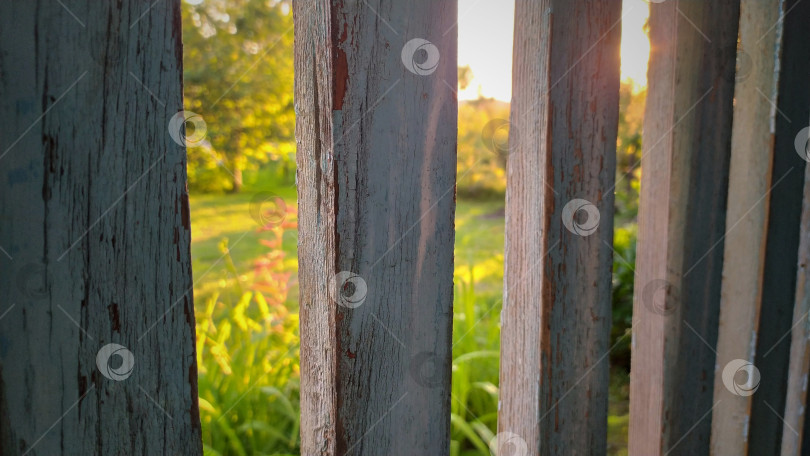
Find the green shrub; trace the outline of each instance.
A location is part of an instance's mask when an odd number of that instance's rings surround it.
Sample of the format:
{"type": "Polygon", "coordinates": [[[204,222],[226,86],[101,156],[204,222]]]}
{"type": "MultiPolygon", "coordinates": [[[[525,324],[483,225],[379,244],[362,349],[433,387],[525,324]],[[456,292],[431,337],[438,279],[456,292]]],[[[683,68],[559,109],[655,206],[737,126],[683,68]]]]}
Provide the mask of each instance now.
{"type": "Polygon", "coordinates": [[[611,366],[621,368],[628,373],[630,369],[630,355],[634,283],[636,248],[637,224],[630,224],[623,227],[616,228],[614,234],[614,248],[612,294],[612,325],[610,345],[613,349],[610,356],[611,366]]]}
{"type": "Polygon", "coordinates": [[[295,305],[288,302],[292,274],[284,264],[285,253],[281,246],[284,230],[296,227],[294,222],[286,221],[281,226],[260,228],[271,236],[260,241],[271,250],[255,261],[249,286],[243,287],[229,252],[226,238],[221,244],[225,267],[236,277],[227,293],[215,293],[205,301],[205,307],[197,311],[197,347],[200,407],[205,454],[212,455],[298,454],[300,450],[299,425],[299,398],[300,376],[298,314],[289,310],[295,305]],[[241,296],[236,303],[220,296],[241,296]]]}
{"type": "Polygon", "coordinates": [[[271,306],[261,293],[247,292],[233,308],[222,303],[216,295],[207,300],[204,312],[198,316],[197,352],[199,365],[199,394],[205,453],[215,455],[299,454],[299,358],[298,315],[288,312],[284,306],[271,306]]]}
{"type": "Polygon", "coordinates": [[[493,296],[488,299],[476,295],[474,269],[471,265],[468,278],[456,277],[454,313],[451,414],[451,456],[490,455],[489,443],[497,432],[497,426],[499,359],[500,316],[501,302],[499,297],[493,296]]]}
{"type": "MultiPolygon", "coordinates": [[[[221,284],[197,307],[197,352],[199,368],[199,390],[205,452],[210,455],[300,454],[299,421],[299,335],[293,257],[282,249],[281,240],[296,224],[285,222],[284,226],[258,230],[268,252],[253,262],[252,272],[239,271],[230,256],[227,238],[220,241],[221,264],[233,278],[216,281],[221,284]]],[[[502,203],[459,201],[456,254],[451,413],[451,456],[490,456],[489,443],[497,431],[498,387],[503,253],[503,234],[502,203]]],[[[615,229],[613,280],[613,328],[611,334],[611,371],[609,433],[609,454],[626,454],[628,381],[635,253],[636,225],[632,223],[615,229]]],[[[294,207],[290,204],[288,220],[295,219],[294,207]]]]}

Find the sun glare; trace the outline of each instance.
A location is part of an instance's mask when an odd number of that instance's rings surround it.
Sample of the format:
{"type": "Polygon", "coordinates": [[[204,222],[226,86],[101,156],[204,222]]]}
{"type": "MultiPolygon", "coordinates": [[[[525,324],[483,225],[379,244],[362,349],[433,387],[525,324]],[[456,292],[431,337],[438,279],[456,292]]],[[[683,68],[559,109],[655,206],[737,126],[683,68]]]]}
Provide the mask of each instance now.
{"type": "MultiPolygon", "coordinates": [[[[511,69],[514,10],[514,1],[483,2],[479,0],[459,0],[458,47],[458,66],[469,66],[474,76],[467,88],[459,92],[459,100],[469,100],[484,97],[507,101],[511,100],[511,69]]],[[[646,86],[646,76],[650,45],[647,34],[644,29],[649,13],[649,4],[644,0],[623,0],[621,57],[622,61],[621,70],[622,80],[632,83],[637,90],[646,86]]]]}
{"type": "Polygon", "coordinates": [[[622,25],[621,58],[621,70],[622,80],[632,82],[636,89],[640,89],[646,87],[647,70],[650,51],[650,43],[648,35],[645,29],[649,15],[649,4],[643,0],[623,0],[622,25]]]}

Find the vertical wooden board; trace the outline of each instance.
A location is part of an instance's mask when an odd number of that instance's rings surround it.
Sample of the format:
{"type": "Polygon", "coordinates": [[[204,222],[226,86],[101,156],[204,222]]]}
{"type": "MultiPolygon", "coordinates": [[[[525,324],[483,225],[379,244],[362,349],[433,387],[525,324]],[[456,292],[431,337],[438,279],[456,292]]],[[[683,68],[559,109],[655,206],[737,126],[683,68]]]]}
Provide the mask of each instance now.
{"type": "MultiPolygon", "coordinates": [[[[0,454],[202,454],[197,384],[185,148],[171,138],[169,121],[182,107],[182,50],[179,0],[152,3],[124,0],[116,2],[1,2],[0,7],[0,166],[0,382],[0,454]]],[[[174,136],[181,136],[181,121],[174,136]]]]}
{"type": "Polygon", "coordinates": [[[734,72],[739,13],[739,0],[708,1],[668,1],[651,5],[650,30],[652,50],[648,80],[648,94],[645,117],[639,231],[636,267],[630,401],[631,407],[629,453],[647,455],[708,453],[711,422],[713,378],[720,290],[734,86],[734,72]]]}
{"type": "Polygon", "coordinates": [[[500,451],[525,447],[528,454],[606,454],[607,401],[613,222],[613,195],[619,90],[620,1],[551,1],[520,1],[516,2],[512,102],[506,214],[506,255],[504,301],[502,317],[499,435],[500,451]]]}
{"type": "Polygon", "coordinates": [[[712,455],[746,455],[750,421],[750,396],[739,396],[734,388],[727,389],[728,378],[722,376],[727,365],[739,359],[753,364],[762,295],[762,277],[765,261],[768,210],[771,202],[767,197],[773,184],[773,127],[777,114],[770,99],[775,100],[779,81],[779,58],[781,54],[781,32],[768,33],[779,19],[784,0],[743,0],[741,4],[740,37],[736,82],[727,214],[727,232],[724,242],[724,260],[714,388],[714,397],[717,403],[712,416],[712,455]]]}
{"type": "Polygon", "coordinates": [[[810,86],[805,82],[810,70],[810,47],[804,40],[804,26],[810,7],[794,0],[766,2],[746,1],[742,2],[739,61],[742,65],[737,84],[732,158],[721,317],[715,378],[715,400],[717,404],[713,419],[712,449],[714,454],[778,454],[783,431],[782,414],[784,407],[790,345],[786,336],[790,331],[796,293],[796,264],[800,230],[804,161],[793,146],[796,136],[805,124],[791,119],[810,119],[810,86]]]}
{"type": "Polygon", "coordinates": [[[331,150],[332,63],[330,46],[329,17],[331,8],[321,2],[293,2],[294,34],[294,82],[296,122],[298,212],[299,226],[299,252],[300,353],[301,385],[300,392],[302,452],[325,455],[335,454],[336,417],[335,400],[335,355],[334,351],[335,309],[328,304],[329,298],[323,276],[335,264],[334,205],[332,175],[323,173],[323,165],[331,150]]]}
{"type": "Polygon", "coordinates": [[[299,206],[302,367],[302,454],[449,454],[450,387],[457,110],[456,1],[362,1],[298,2],[294,5],[299,206]]]}
{"type": "MultiPolygon", "coordinates": [[[[789,451],[789,454],[799,454],[803,456],[810,455],[810,433],[810,420],[802,419],[803,425],[801,428],[794,428],[801,437],[799,438],[799,442],[788,441],[788,445],[787,448],[783,447],[783,454],[785,450],[789,451]],[[798,445],[795,449],[790,447],[794,443],[798,443],[798,445]]],[[[804,402],[805,410],[808,402],[804,402]]],[[[790,424],[787,418],[786,419],[786,424],[790,424]]],[[[807,397],[805,393],[805,401],[807,397]]]]}
{"type": "MultiPolygon", "coordinates": [[[[808,453],[802,451],[802,447],[807,446],[806,429],[808,422],[805,418],[807,402],[807,379],[810,368],[810,327],[808,316],[810,312],[810,280],[808,280],[808,267],[810,263],[810,167],[805,167],[805,179],[798,259],[795,305],[790,340],[790,360],[787,381],[784,426],[782,433],[781,456],[795,456],[808,453]]],[[[810,139],[805,134],[805,140],[810,139]]]]}
{"type": "Polygon", "coordinates": [[[783,44],[780,65],[781,71],[775,109],[779,112],[775,118],[773,172],[773,180],[782,179],[771,190],[766,254],[762,290],[762,307],[757,337],[755,364],[762,376],[761,386],[752,397],[749,454],[779,454],[781,445],[781,437],[784,427],[783,418],[786,402],[786,388],[790,355],[790,337],[796,292],[796,278],[804,181],[805,151],[800,156],[794,144],[798,134],[805,128],[810,117],[810,43],[807,39],[806,23],[810,15],[810,5],[798,0],[785,0],[782,22],[775,25],[782,28],[783,44]]]}

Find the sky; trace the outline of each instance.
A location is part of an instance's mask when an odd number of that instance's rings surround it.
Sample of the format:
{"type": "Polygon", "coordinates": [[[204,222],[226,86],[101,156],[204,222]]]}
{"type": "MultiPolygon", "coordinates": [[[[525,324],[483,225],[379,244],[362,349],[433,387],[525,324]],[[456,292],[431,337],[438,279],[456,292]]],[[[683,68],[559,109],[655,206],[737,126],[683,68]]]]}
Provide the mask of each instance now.
{"type": "MultiPolygon", "coordinates": [[[[511,100],[511,71],[514,7],[514,0],[459,0],[459,18],[458,31],[459,35],[458,66],[470,66],[474,78],[468,88],[459,93],[459,99],[476,99],[481,95],[505,101],[511,100]]],[[[638,87],[646,84],[647,63],[650,49],[648,38],[643,28],[649,13],[649,3],[644,0],[623,0],[622,25],[622,80],[631,79],[638,87]]]]}

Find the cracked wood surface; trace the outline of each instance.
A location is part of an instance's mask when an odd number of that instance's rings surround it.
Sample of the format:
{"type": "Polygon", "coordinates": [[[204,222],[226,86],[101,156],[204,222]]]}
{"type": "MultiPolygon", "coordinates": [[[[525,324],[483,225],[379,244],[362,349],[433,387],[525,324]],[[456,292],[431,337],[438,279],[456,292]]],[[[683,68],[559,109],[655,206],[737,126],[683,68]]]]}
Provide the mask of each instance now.
{"type": "MultiPolygon", "coordinates": [[[[295,91],[299,208],[299,278],[300,286],[302,455],[376,454],[449,454],[450,386],[457,117],[456,2],[380,0],[376,1],[307,0],[294,3],[295,37],[295,91]],[[414,37],[432,42],[440,56],[435,72],[417,75],[404,65],[403,49],[414,37]],[[343,271],[360,276],[349,286],[334,278],[343,271]],[[343,294],[358,298],[359,306],[339,306],[343,294]]],[[[416,63],[426,62],[428,47],[414,54],[416,63]]]]}
{"type": "MultiPolygon", "coordinates": [[[[197,384],[185,149],[172,141],[167,128],[171,117],[182,108],[182,51],[179,0],[148,3],[132,0],[113,2],[70,2],[70,11],[59,2],[11,1],[0,3],[0,246],[7,253],[0,256],[0,455],[107,454],[202,454],[197,384]],[[129,349],[135,364],[129,377],[116,382],[97,368],[97,352],[111,342],[129,349]]],[[[122,360],[116,355],[103,367],[120,368],[122,360]]]]}

